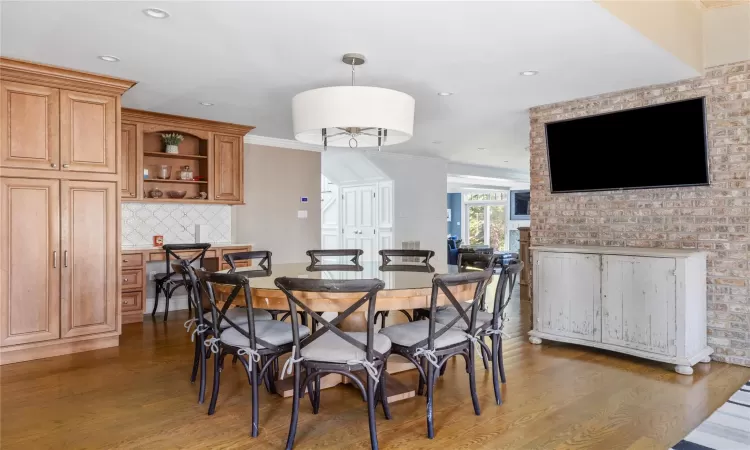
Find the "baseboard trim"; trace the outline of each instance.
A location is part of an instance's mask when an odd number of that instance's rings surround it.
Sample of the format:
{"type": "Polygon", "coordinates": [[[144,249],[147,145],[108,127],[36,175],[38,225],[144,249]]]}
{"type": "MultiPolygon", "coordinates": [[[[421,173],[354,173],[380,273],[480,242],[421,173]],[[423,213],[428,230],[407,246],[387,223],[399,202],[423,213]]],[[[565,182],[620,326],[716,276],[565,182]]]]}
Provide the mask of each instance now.
{"type": "MultiPolygon", "coordinates": [[[[169,311],[186,310],[188,309],[188,300],[187,295],[180,295],[170,297],[169,311]]],[[[154,298],[146,298],[146,304],[143,315],[147,315],[146,314],[150,315],[154,305],[154,298]]],[[[165,310],[165,300],[163,295],[160,295],[159,301],[159,305],[157,309],[157,313],[163,313],[165,310]]]]}
{"type": "Polygon", "coordinates": [[[52,357],[94,350],[119,346],[119,335],[105,337],[69,342],[60,342],[52,344],[29,348],[19,349],[5,348],[0,355],[0,365],[10,364],[15,363],[52,357]]]}

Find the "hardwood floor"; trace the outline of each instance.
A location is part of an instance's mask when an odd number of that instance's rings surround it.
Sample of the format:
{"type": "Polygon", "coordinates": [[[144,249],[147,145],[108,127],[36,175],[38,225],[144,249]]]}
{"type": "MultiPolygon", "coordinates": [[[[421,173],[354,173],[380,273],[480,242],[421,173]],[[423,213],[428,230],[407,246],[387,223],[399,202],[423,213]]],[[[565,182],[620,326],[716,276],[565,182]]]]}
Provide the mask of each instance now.
{"type": "MultiPolygon", "coordinates": [[[[680,440],[750,378],[750,368],[722,364],[698,365],[692,378],[678,375],[668,366],[595,350],[559,344],[530,345],[520,336],[505,343],[508,382],[503,391],[505,403],[500,407],[493,403],[491,375],[479,366],[477,380],[483,415],[474,416],[468,391],[468,378],[459,360],[453,361],[436,389],[435,409],[436,439],[426,439],[424,398],[412,398],[392,405],[393,420],[387,422],[379,409],[378,435],[381,448],[498,449],[594,448],[599,449],[664,449],[680,440]]],[[[261,391],[260,438],[249,438],[250,390],[241,366],[228,365],[222,378],[222,388],[215,417],[206,416],[207,405],[197,405],[197,387],[189,383],[193,348],[182,324],[187,314],[178,311],[166,325],[158,320],[124,326],[120,347],[0,367],[0,445],[4,450],[38,448],[231,448],[276,449],[284,447],[292,401],[261,391]]],[[[366,407],[355,390],[345,385],[323,391],[319,416],[313,416],[308,399],[302,402],[296,448],[369,448],[366,407]]],[[[403,381],[416,383],[415,371],[395,375],[403,381]]]]}

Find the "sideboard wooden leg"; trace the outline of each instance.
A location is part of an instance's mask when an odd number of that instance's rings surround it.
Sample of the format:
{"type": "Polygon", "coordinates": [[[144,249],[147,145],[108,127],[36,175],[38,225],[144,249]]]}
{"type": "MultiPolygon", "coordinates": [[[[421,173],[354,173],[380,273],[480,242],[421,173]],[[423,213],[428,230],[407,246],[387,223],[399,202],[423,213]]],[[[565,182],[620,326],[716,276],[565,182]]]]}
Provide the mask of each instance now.
{"type": "Polygon", "coordinates": [[[701,360],[700,359],[700,363],[709,363],[711,362],[711,358],[712,357],[708,356],[706,357],[701,360]]]}
{"type": "Polygon", "coordinates": [[[534,336],[530,336],[529,338],[529,342],[533,344],[538,345],[542,343],[542,339],[538,337],[534,336]]]}
{"type": "Polygon", "coordinates": [[[684,365],[676,365],[675,367],[675,371],[680,374],[683,375],[692,375],[693,371],[692,367],[684,365]]]}

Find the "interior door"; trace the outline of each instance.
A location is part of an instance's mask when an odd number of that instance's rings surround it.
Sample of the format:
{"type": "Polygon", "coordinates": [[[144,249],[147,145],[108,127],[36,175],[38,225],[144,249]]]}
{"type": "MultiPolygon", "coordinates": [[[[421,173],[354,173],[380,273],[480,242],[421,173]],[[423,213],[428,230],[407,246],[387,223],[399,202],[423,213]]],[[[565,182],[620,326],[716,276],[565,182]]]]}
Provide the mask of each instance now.
{"type": "Polygon", "coordinates": [[[95,182],[63,180],[61,202],[62,297],[61,302],[61,317],[62,337],[72,337],[116,330],[117,321],[118,283],[117,260],[120,252],[117,246],[117,197],[119,193],[115,182],[95,182]]]}
{"type": "Polygon", "coordinates": [[[35,169],[59,170],[60,157],[59,136],[59,90],[51,88],[20,83],[1,81],[0,86],[0,166],[35,169]]]}
{"type": "Polygon", "coordinates": [[[535,287],[536,318],[535,329],[543,332],[597,342],[601,340],[601,293],[600,256],[591,254],[539,252],[534,275],[540,282],[535,287]]]}
{"type": "Polygon", "coordinates": [[[23,344],[60,338],[60,299],[60,224],[59,220],[60,184],[58,180],[42,179],[8,178],[2,177],[0,183],[0,275],[0,346],[23,344]]]}
{"type": "Polygon", "coordinates": [[[241,138],[237,136],[215,135],[213,148],[214,156],[214,199],[224,201],[241,201],[243,185],[241,177],[243,165],[243,148],[241,138]]]}
{"type": "Polygon", "coordinates": [[[103,95],[62,90],[60,94],[60,147],[62,170],[107,173],[116,173],[117,167],[116,102],[115,97],[103,95]]]}
{"type": "Polygon", "coordinates": [[[378,261],[377,218],[377,208],[376,195],[377,185],[370,185],[342,187],[342,210],[343,248],[363,249],[362,261],[378,261]]]}
{"type": "Polygon", "coordinates": [[[676,293],[675,260],[671,258],[653,258],[613,255],[604,255],[603,260],[602,285],[602,311],[603,317],[602,342],[654,353],[673,356],[677,353],[674,341],[675,335],[676,293]]]}

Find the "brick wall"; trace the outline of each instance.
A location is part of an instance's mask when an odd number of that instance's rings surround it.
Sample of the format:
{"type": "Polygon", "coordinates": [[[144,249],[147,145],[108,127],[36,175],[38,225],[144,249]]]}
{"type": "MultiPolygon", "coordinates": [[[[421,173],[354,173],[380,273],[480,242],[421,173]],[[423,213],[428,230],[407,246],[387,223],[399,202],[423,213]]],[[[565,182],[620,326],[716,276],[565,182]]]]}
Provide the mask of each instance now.
{"type": "MultiPolygon", "coordinates": [[[[705,76],[673,83],[613,93],[530,109],[531,133],[531,245],[560,244],[699,249],[708,252],[708,303],[709,345],[713,347],[715,360],[750,366],[750,65],[750,61],[708,68],[705,76]],[[706,96],[711,186],[563,194],[550,194],[544,126],[546,122],[693,98],[706,96]]],[[[665,129],[664,133],[678,133],[679,129],[665,129]]]]}

